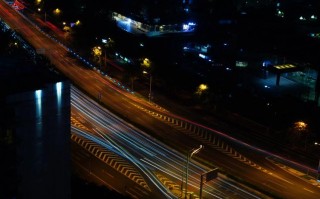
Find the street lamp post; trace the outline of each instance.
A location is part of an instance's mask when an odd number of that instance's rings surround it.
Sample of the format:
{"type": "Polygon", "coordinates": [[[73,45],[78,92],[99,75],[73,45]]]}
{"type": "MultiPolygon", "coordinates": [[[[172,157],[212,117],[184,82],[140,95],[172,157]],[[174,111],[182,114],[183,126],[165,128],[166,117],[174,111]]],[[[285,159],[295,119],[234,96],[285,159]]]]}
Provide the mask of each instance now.
{"type": "Polygon", "coordinates": [[[151,101],[152,91],[152,76],[150,73],[150,81],[149,85],[150,83],[149,88],[149,103],[151,101]]]}
{"type": "Polygon", "coordinates": [[[185,192],[185,199],[187,198],[188,184],[188,174],[189,164],[191,157],[195,154],[199,153],[202,148],[203,150],[203,145],[200,145],[200,147],[196,149],[192,149],[188,154],[187,152],[187,156],[186,160],[187,158],[186,169],[186,181],[185,185],[186,183],[185,192]]]}
{"type": "Polygon", "coordinates": [[[317,181],[320,182],[320,158],[319,161],[317,171],[317,181]]]}
{"type": "Polygon", "coordinates": [[[148,58],[144,58],[142,61],[141,65],[143,68],[143,72],[144,74],[148,74],[149,72],[149,97],[148,95],[149,102],[151,102],[152,94],[152,80],[151,69],[150,71],[152,63],[148,58]]]}
{"type": "MultiPolygon", "coordinates": [[[[316,179],[319,183],[320,181],[320,160],[319,158],[318,168],[317,169],[317,174],[316,179]]],[[[320,146],[320,143],[318,142],[314,142],[315,147],[316,146],[320,146]]]]}

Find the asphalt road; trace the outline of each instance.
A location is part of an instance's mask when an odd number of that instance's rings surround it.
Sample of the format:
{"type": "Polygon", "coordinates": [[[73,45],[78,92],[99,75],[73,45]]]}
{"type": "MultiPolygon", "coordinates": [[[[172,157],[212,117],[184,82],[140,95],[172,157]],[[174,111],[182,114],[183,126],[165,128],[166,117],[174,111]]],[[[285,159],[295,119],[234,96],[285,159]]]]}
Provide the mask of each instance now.
{"type": "Polygon", "coordinates": [[[247,149],[242,151],[246,153],[245,155],[235,149],[238,145],[231,144],[234,142],[223,141],[225,144],[215,142],[195,136],[184,129],[174,128],[164,120],[160,120],[148,113],[151,111],[178,118],[178,117],[168,111],[160,108],[128,92],[120,86],[106,78],[90,68],[84,67],[83,63],[78,59],[71,57],[66,48],[46,36],[13,10],[6,4],[0,0],[0,17],[12,28],[18,32],[31,44],[37,49],[42,49],[46,55],[61,73],[68,77],[73,83],[88,93],[94,98],[99,98],[100,102],[119,115],[126,120],[130,121],[134,124],[142,127],[153,134],[157,138],[173,146],[178,150],[185,152],[201,144],[207,145],[205,148],[197,157],[209,166],[217,166],[222,170],[248,182],[279,197],[288,198],[320,198],[320,189],[294,176],[290,175],[283,170],[277,168],[265,159],[266,154],[261,154],[259,150],[247,149]],[[252,161],[240,161],[241,157],[249,160],[251,159],[246,157],[253,157],[263,165],[257,164],[252,161]],[[226,146],[233,148],[232,152],[234,156],[230,155],[226,146]]]}
{"type": "Polygon", "coordinates": [[[80,146],[76,143],[72,142],[72,159],[73,167],[76,173],[86,179],[99,185],[108,187],[108,188],[124,195],[130,196],[132,198],[139,198],[143,199],[154,198],[160,198],[161,196],[157,190],[151,192],[145,189],[124,175],[123,175],[111,166],[102,161],[91,154],[85,149],[80,146]]]}
{"type": "MultiPolygon", "coordinates": [[[[132,161],[146,169],[145,173],[146,177],[151,173],[157,180],[165,179],[160,183],[168,189],[170,186],[177,195],[181,195],[181,179],[185,177],[186,159],[185,155],[165,145],[124,121],[106,109],[102,107],[76,88],[72,88],[72,117],[80,123],[78,127],[85,125],[84,132],[76,134],[85,136],[90,139],[94,142],[97,139],[104,143],[103,145],[117,150],[113,152],[123,156],[125,152],[125,157],[129,156],[128,161],[132,161]]],[[[230,179],[224,175],[220,174],[218,178],[205,184],[203,191],[203,197],[206,198],[266,198],[268,197],[230,179]]],[[[199,196],[200,175],[211,169],[192,160],[189,165],[189,191],[199,196]]],[[[101,143],[99,141],[95,143],[101,143]]]]}

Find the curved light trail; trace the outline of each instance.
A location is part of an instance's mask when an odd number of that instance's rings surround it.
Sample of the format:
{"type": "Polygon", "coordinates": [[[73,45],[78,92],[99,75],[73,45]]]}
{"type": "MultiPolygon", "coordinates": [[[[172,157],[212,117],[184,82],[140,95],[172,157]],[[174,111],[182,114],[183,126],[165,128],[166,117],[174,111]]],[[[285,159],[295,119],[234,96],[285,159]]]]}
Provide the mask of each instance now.
{"type": "MultiPolygon", "coordinates": [[[[83,63],[89,64],[88,62],[72,51],[68,49],[55,39],[48,39],[49,36],[33,26],[23,18],[15,11],[2,1],[0,1],[0,15],[2,19],[18,32],[36,49],[43,49],[46,55],[60,72],[70,79],[70,81],[74,83],[92,96],[96,96],[102,93],[102,102],[108,104],[110,108],[125,117],[131,117],[132,121],[144,126],[152,131],[157,131],[157,127],[162,130],[169,129],[167,125],[166,127],[159,121],[154,124],[155,120],[148,115],[144,115],[130,104],[137,103],[149,109],[171,115],[171,116],[202,127],[242,145],[260,152],[270,155],[271,153],[260,149],[227,135],[222,132],[201,125],[182,117],[177,116],[146,102],[138,97],[133,95],[118,82],[113,79],[107,79],[103,76],[90,68],[83,67],[83,63]],[[75,54],[75,59],[69,56],[70,53],[75,54]],[[138,119],[132,117],[139,114],[141,115],[138,119]]],[[[285,184],[280,184],[276,179],[268,178],[264,175],[258,179],[248,179],[255,183],[259,183],[259,185],[275,192],[280,195],[293,196],[300,194],[301,197],[306,196],[310,198],[318,198],[319,192],[310,187],[307,182],[302,182],[291,176],[286,176],[290,181],[294,181],[295,186],[289,186],[285,184]],[[308,189],[312,189],[312,191],[304,191],[308,189]],[[285,189],[288,191],[281,191],[285,189]]],[[[117,137],[115,132],[110,129],[106,129],[106,125],[111,126],[115,129],[122,129],[124,125],[120,122],[117,127],[112,123],[118,120],[108,122],[104,117],[110,115],[106,114],[101,116],[102,120],[96,120],[95,114],[88,116],[88,120],[98,127],[98,130],[103,132],[103,134],[115,140],[120,144],[131,137],[125,139],[117,137]]],[[[151,150],[144,144],[144,151],[129,145],[128,150],[131,154],[138,155],[138,157],[146,156],[148,160],[156,161],[151,157],[148,156],[151,154],[156,154],[156,157],[161,155],[153,151],[146,153],[145,150],[151,150]]],[[[238,167],[247,171],[251,169],[249,169],[234,164],[228,162],[222,165],[235,172],[238,167]]],[[[180,159],[173,158],[181,162],[180,166],[183,165],[183,154],[180,159]]],[[[100,108],[94,108],[94,112],[99,114],[100,108]]],[[[171,171],[178,171],[180,169],[169,167],[171,171]]],[[[190,178],[192,178],[193,172],[193,166],[191,166],[190,178]]],[[[91,110],[81,111],[78,112],[90,113],[91,110]]],[[[196,185],[191,179],[191,185],[196,185]]],[[[132,130],[128,134],[135,134],[132,130]]],[[[309,170],[314,172],[314,169],[308,168],[309,170]]],[[[175,140],[170,140],[173,144],[175,140]]],[[[180,144],[185,146],[189,146],[186,144],[180,144]]],[[[162,154],[167,154],[163,150],[162,154]]],[[[170,157],[164,157],[170,160],[170,157]]],[[[147,141],[155,141],[151,139],[147,141]]],[[[165,132],[160,132],[166,135],[165,132]]],[[[217,181],[219,182],[220,176],[217,181]]],[[[260,173],[255,174],[260,175],[260,173]]]]}
{"type": "MultiPolygon", "coordinates": [[[[182,175],[184,175],[186,160],[184,155],[166,146],[123,120],[105,109],[74,87],[72,87],[71,97],[72,101],[72,111],[77,112],[85,120],[94,126],[93,133],[77,131],[77,133],[111,150],[127,159],[134,164],[164,193],[168,194],[168,189],[161,184],[155,176],[155,172],[162,172],[179,185],[182,175]]],[[[210,198],[226,198],[231,193],[236,193],[239,198],[261,198],[238,186],[229,179],[222,175],[215,180],[206,184],[203,193],[210,198]],[[221,189],[216,187],[221,187],[221,189]]],[[[210,169],[193,161],[191,161],[189,167],[189,184],[192,189],[198,191],[200,180],[200,174],[204,173],[210,169]]]]}

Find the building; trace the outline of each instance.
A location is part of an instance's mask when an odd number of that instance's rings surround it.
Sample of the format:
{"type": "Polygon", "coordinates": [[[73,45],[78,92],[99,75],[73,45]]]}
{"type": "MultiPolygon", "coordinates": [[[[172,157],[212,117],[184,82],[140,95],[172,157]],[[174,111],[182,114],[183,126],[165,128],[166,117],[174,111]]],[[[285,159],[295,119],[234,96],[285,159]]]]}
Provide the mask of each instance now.
{"type": "Polygon", "coordinates": [[[61,199],[70,198],[70,169],[71,171],[70,159],[70,85],[68,81],[55,72],[43,67],[35,66],[29,63],[24,62],[2,57],[0,66],[0,85],[1,89],[0,100],[0,149],[1,160],[0,173],[0,198],[8,198],[61,199]]]}

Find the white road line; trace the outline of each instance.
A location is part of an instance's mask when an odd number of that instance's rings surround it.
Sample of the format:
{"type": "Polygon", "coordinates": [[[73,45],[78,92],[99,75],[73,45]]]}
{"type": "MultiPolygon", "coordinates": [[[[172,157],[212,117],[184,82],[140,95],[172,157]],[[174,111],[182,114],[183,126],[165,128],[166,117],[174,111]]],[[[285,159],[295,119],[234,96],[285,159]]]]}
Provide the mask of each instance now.
{"type": "Polygon", "coordinates": [[[304,190],[309,192],[314,193],[314,192],[306,188],[303,188],[304,190]]]}
{"type": "Polygon", "coordinates": [[[102,169],[102,172],[109,176],[109,177],[113,178],[115,177],[106,171],[107,170],[102,169]]]}

